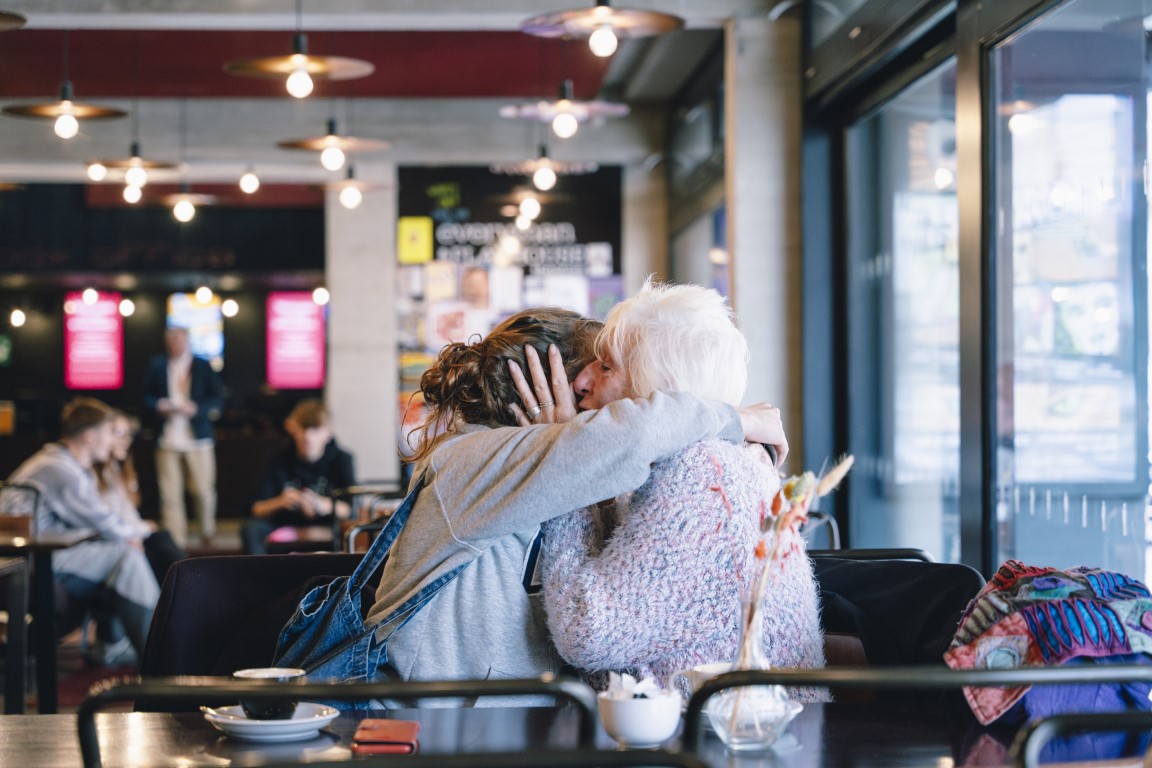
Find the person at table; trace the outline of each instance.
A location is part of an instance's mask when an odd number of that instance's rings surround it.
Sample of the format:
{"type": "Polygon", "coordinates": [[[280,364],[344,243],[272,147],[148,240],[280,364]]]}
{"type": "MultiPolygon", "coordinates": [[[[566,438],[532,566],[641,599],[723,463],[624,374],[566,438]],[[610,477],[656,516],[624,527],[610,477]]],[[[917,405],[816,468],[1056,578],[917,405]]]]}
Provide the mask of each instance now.
{"type": "MultiPolygon", "coordinates": [[[[609,670],[656,678],[664,687],[672,687],[675,673],[698,664],[733,660],[740,638],[742,592],[757,569],[754,552],[760,537],[761,517],[780,485],[780,475],[762,446],[708,437],[656,462],[644,484],[607,507],[594,505],[545,522],[542,554],[543,592],[550,633],[562,658],[583,672],[594,687],[605,688],[609,670]]],[[[700,398],[737,405],[743,397],[747,380],[748,346],[725,299],[714,290],[693,285],[649,284],[637,295],[613,307],[596,342],[597,359],[580,372],[573,385],[581,411],[596,411],[622,398],[646,397],[657,391],[689,393],[700,398]]],[[[825,666],[817,584],[798,533],[797,551],[782,561],[764,596],[764,646],[773,666],[817,668],[825,666]]],[[[792,693],[802,700],[825,700],[822,689],[802,689],[792,693]]]]}
{"type": "Polygon", "coordinates": [[[82,397],[70,401],[61,412],[59,442],[49,443],[15,470],[9,480],[32,484],[41,492],[34,526],[40,534],[81,529],[93,529],[99,537],[52,554],[54,578],[71,600],[78,604],[92,606],[97,613],[106,608],[120,620],[137,655],[141,657],[159,594],[159,586],[143,550],[143,541],[153,530],[139,518],[127,519],[109,505],[100,494],[92,468],[94,463],[107,461],[112,450],[114,411],[100,400],[82,397]]]}
{"type": "Polygon", "coordinates": [[[350,517],[350,505],[344,501],[337,501],[328,495],[333,490],[350,487],[355,484],[354,461],[352,455],[338,446],[333,436],[330,416],[322,402],[314,398],[299,403],[286,418],[285,427],[292,444],[279,452],[265,472],[251,509],[253,518],[245,522],[242,531],[242,543],[245,554],[267,554],[265,541],[269,534],[282,526],[331,527],[333,514],[342,519],[350,517]]]}
{"type": "MultiPolygon", "coordinates": [[[[138,420],[119,410],[115,410],[113,418],[112,443],[108,460],[94,462],[94,470],[101,495],[105,502],[122,516],[126,523],[133,525],[143,521],[139,511],[140,497],[138,477],[132,455],[132,445],[139,428],[138,420]]],[[[158,583],[163,583],[165,575],[172,564],[187,557],[187,553],[176,544],[168,531],[156,530],[151,523],[144,522],[152,532],[143,541],[144,551],[158,583]]]]}
{"type": "Polygon", "coordinates": [[[572,393],[562,400],[539,400],[526,413],[542,423],[517,427],[518,398],[513,375],[523,380],[522,368],[537,369],[561,390],[592,357],[592,343],[600,325],[566,309],[542,308],[519,312],[502,322],[481,340],[446,345],[420,381],[429,414],[414,453],[415,473],[425,484],[383,568],[376,600],[365,621],[376,624],[423,587],[461,565],[467,566],[387,641],[389,662],[380,673],[405,680],[513,678],[559,672],[562,666],[548,637],[536,571],[541,523],[553,517],[644,484],[652,465],[707,437],[721,437],[737,444],[749,439],[772,443],[784,443],[779,411],[763,404],[741,409],[682,393],[655,392],[644,398],[619,400],[598,411],[576,415],[572,393]],[[562,413],[562,423],[543,423],[554,409],[562,413]]]}
{"type": "Polygon", "coordinates": [[[191,355],[187,328],[171,327],[165,331],[165,353],[152,358],[148,366],[144,383],[144,403],[160,428],[155,459],[161,505],[161,522],[178,546],[187,547],[187,513],[184,502],[185,478],[196,509],[202,539],[209,544],[215,533],[216,517],[216,471],[213,420],[217,418],[223,406],[221,381],[207,360],[191,355]]]}

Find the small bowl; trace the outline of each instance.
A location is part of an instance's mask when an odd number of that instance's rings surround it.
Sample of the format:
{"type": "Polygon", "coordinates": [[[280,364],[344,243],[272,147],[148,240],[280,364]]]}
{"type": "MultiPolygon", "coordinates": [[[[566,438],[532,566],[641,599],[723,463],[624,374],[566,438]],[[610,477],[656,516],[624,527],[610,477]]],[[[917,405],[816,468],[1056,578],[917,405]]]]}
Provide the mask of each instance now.
{"type": "MultiPolygon", "coordinates": [[[[258,720],[284,720],[292,718],[299,702],[295,699],[282,699],[253,701],[241,700],[240,705],[248,718],[258,720]]],[[[233,677],[237,679],[263,682],[269,684],[295,684],[303,681],[306,671],[299,668],[271,668],[252,668],[239,670],[233,673],[233,677]]]]}
{"type": "Polygon", "coordinates": [[[655,748],[672,738],[680,725],[681,697],[676,693],[648,698],[617,699],[609,697],[605,691],[598,695],[598,705],[601,722],[606,732],[623,748],[655,748]]]}

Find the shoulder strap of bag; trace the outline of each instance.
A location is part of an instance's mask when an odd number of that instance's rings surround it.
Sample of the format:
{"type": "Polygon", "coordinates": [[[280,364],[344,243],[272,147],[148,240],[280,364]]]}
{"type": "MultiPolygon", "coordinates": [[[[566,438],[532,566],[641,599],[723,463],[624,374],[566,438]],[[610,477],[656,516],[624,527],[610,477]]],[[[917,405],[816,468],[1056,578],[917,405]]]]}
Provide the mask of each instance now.
{"type": "Polygon", "coordinates": [[[383,563],[390,549],[406,523],[420,491],[425,483],[426,475],[421,475],[401,504],[389,517],[383,528],[374,540],[348,581],[348,590],[355,592],[363,588],[383,563]]]}

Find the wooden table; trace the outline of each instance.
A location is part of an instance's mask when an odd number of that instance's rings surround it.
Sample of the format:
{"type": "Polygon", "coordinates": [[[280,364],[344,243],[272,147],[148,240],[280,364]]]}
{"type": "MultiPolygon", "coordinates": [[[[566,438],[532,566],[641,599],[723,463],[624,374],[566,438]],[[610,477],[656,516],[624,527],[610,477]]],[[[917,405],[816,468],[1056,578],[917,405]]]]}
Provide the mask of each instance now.
{"type": "MultiPolygon", "coordinates": [[[[961,765],[981,751],[985,765],[1007,765],[1006,751],[992,746],[993,737],[969,718],[942,715],[942,709],[904,702],[809,704],[793,723],[782,747],[764,754],[729,754],[711,731],[701,741],[701,757],[717,768],[839,768],[961,765]]],[[[252,765],[350,758],[350,739],[363,713],[344,713],[317,737],[303,742],[264,744],[237,741],[214,730],[199,713],[124,713],[96,714],[103,766],[109,767],[163,765],[252,765]]],[[[420,721],[420,750],[422,754],[458,754],[464,752],[520,751],[531,747],[570,748],[577,744],[578,710],[572,706],[557,708],[480,708],[397,710],[373,715],[420,721]]],[[[74,715],[29,715],[0,718],[0,765],[61,766],[72,768],[82,765],[74,715]]],[[[597,748],[613,749],[614,743],[601,729],[596,737],[597,748]]]]}
{"type": "MultiPolygon", "coordinates": [[[[97,538],[94,530],[79,530],[25,536],[10,532],[0,532],[0,557],[19,557],[30,563],[32,570],[32,592],[31,605],[34,618],[36,667],[38,698],[38,709],[41,714],[51,714],[57,711],[56,627],[52,553],[97,538]]],[[[10,628],[12,625],[14,612],[10,606],[10,628]]],[[[6,698],[8,693],[6,681],[6,698]]]]}

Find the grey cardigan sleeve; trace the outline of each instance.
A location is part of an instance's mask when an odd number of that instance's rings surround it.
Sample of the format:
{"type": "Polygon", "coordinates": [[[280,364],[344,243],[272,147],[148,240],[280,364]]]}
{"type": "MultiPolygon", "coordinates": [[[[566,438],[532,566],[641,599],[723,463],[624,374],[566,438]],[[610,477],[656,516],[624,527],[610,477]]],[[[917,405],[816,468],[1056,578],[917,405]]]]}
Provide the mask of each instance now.
{"type": "Polygon", "coordinates": [[[638,487],[646,481],[652,464],[708,437],[719,437],[734,443],[744,441],[738,412],[730,405],[702,400],[685,393],[657,393],[648,398],[617,401],[597,411],[582,413],[569,423],[488,429],[463,427],[462,433],[446,440],[435,451],[430,464],[431,489],[456,539],[471,542],[528,530],[555,516],[638,487]]]}

